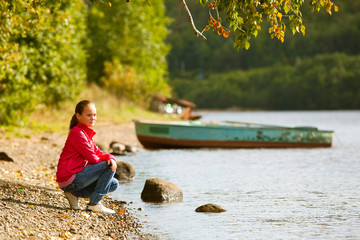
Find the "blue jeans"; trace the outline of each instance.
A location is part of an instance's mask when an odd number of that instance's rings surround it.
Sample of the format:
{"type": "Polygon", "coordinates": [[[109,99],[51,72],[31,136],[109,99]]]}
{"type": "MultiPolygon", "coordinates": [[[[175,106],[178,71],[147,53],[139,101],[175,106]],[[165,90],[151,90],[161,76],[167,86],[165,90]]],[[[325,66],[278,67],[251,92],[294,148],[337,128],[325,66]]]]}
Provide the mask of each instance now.
{"type": "Polygon", "coordinates": [[[81,172],[77,173],[75,178],[71,184],[61,189],[66,192],[73,192],[76,196],[84,198],[90,198],[89,204],[93,204],[95,205],[100,202],[105,195],[116,190],[119,184],[117,179],[114,178],[115,171],[111,171],[111,165],[108,165],[107,161],[103,161],[93,165],[86,166],[81,172]]]}

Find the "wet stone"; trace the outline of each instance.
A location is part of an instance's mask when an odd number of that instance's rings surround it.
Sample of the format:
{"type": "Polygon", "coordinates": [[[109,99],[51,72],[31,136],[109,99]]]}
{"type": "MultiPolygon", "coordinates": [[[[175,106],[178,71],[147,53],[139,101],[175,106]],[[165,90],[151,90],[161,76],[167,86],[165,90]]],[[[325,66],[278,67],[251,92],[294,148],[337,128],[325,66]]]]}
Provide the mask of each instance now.
{"type": "Polygon", "coordinates": [[[117,163],[117,168],[114,177],[121,183],[129,182],[134,180],[136,172],[134,168],[130,163],[123,161],[116,161],[117,163]]]}
{"type": "Polygon", "coordinates": [[[195,211],[198,212],[206,212],[217,213],[223,212],[227,211],[220,206],[215,204],[208,203],[208,204],[203,205],[198,207],[195,211]]]}
{"type": "Polygon", "coordinates": [[[183,193],[180,187],[179,187],[175,184],[158,178],[155,178],[151,179],[147,179],[145,185],[141,194],[141,199],[146,202],[156,202],[158,203],[165,202],[182,201],[183,197],[183,193]]]}

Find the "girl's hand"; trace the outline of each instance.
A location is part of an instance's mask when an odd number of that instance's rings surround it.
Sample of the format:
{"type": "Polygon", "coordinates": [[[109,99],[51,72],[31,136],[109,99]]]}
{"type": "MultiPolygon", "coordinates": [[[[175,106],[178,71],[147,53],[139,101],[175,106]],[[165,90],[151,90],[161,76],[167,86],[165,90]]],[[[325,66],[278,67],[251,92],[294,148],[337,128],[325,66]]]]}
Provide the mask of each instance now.
{"type": "Polygon", "coordinates": [[[107,161],[109,166],[111,163],[111,167],[112,171],[115,171],[117,167],[117,163],[116,163],[115,159],[110,159],[107,161]]]}

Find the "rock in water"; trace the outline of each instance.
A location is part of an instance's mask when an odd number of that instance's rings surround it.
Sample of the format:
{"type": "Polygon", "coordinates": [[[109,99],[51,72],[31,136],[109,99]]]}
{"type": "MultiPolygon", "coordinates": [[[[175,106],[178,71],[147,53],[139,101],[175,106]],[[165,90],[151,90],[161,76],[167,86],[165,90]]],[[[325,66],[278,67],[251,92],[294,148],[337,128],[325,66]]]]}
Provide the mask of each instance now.
{"type": "Polygon", "coordinates": [[[208,204],[203,205],[198,207],[195,211],[198,212],[210,212],[217,213],[223,212],[227,211],[220,206],[215,204],[208,203],[208,204]]]}
{"type": "Polygon", "coordinates": [[[134,146],[129,145],[125,145],[126,151],[130,153],[134,153],[138,151],[138,148],[134,146]]]}
{"type": "Polygon", "coordinates": [[[13,162],[15,161],[4,152],[0,152],[0,160],[2,161],[6,161],[13,162]]]}
{"type": "Polygon", "coordinates": [[[130,163],[123,161],[116,161],[117,163],[117,168],[114,177],[121,183],[133,181],[135,177],[136,172],[134,168],[130,163]]]}
{"type": "Polygon", "coordinates": [[[143,190],[141,194],[141,199],[146,202],[155,202],[159,203],[162,202],[166,202],[181,201],[183,197],[183,193],[181,189],[177,185],[167,181],[158,178],[154,178],[152,179],[147,179],[143,190]]]}
{"type": "Polygon", "coordinates": [[[110,143],[111,154],[116,155],[124,155],[126,154],[125,149],[126,151],[126,147],[125,144],[124,144],[117,142],[114,141],[110,143]]]}

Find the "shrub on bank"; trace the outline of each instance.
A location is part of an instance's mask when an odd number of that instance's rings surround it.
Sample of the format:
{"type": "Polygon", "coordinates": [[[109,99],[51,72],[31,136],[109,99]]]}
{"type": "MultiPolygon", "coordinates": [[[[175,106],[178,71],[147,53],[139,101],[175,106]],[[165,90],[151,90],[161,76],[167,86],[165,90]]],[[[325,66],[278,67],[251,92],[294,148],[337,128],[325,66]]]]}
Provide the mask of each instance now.
{"type": "Polygon", "coordinates": [[[86,67],[86,55],[84,49],[84,43],[86,27],[85,20],[86,8],[82,0],[43,1],[33,0],[15,0],[11,1],[0,1],[0,110],[0,124],[19,123],[25,114],[31,111],[40,103],[48,105],[58,105],[67,99],[72,98],[78,94],[85,79],[86,67]]]}

